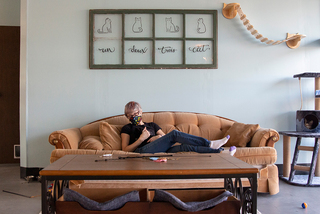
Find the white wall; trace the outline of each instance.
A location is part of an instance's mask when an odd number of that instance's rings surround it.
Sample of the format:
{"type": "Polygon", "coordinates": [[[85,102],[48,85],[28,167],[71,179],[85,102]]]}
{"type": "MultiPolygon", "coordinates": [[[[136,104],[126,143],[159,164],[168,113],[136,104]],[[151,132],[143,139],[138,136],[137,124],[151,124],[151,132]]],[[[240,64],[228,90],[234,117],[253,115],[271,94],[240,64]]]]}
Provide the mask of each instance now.
{"type": "Polygon", "coordinates": [[[0,26],[20,26],[20,0],[0,0],[0,26]]]}
{"type": "MultiPolygon", "coordinates": [[[[50,153],[54,148],[47,140],[50,133],[56,130],[82,126],[89,122],[105,117],[123,113],[123,107],[129,100],[135,100],[141,103],[144,111],[162,111],[166,110],[200,112],[218,115],[246,123],[259,123],[261,127],[283,130],[295,130],[295,111],[300,108],[299,84],[297,79],[292,78],[294,74],[310,71],[314,72],[320,70],[318,59],[320,55],[319,41],[320,29],[320,2],[316,0],[309,0],[307,4],[304,0],[258,0],[254,1],[239,0],[243,10],[254,27],[264,36],[274,40],[284,40],[287,32],[307,34],[298,49],[289,49],[286,45],[268,46],[257,41],[244,27],[238,16],[230,21],[221,15],[223,1],[195,0],[139,0],[133,1],[121,0],[27,0],[22,0],[22,14],[26,16],[21,24],[23,31],[22,46],[25,52],[21,74],[25,81],[25,91],[21,100],[22,134],[26,137],[20,141],[25,147],[26,154],[20,164],[25,167],[43,167],[49,164],[50,153]],[[218,69],[192,70],[88,70],[88,55],[89,9],[218,9],[218,69]],[[132,84],[132,80],[141,81],[140,85],[132,84]]],[[[304,99],[304,109],[314,109],[314,88],[313,79],[302,79],[304,99]]],[[[275,145],[278,152],[278,163],[282,163],[282,139],[275,145]]],[[[310,161],[307,154],[301,157],[302,162],[310,161]]]]}

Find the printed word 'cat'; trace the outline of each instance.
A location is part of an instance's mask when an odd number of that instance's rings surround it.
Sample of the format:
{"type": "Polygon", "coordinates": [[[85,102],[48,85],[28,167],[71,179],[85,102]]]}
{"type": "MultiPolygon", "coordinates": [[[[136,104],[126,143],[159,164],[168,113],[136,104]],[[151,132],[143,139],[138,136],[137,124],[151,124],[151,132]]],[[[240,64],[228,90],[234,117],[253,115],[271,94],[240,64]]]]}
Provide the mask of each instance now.
{"type": "Polygon", "coordinates": [[[210,50],[209,45],[198,45],[200,46],[191,47],[187,48],[190,49],[188,50],[194,53],[201,52],[207,52],[205,51],[210,50]]]}

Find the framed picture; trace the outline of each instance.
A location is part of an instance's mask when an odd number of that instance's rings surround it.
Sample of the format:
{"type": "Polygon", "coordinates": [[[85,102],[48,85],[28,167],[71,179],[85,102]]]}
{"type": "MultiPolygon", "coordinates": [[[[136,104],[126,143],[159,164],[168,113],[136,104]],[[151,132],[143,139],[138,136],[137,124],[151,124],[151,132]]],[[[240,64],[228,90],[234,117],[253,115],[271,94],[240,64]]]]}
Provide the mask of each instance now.
{"type": "Polygon", "coordinates": [[[99,10],[89,10],[90,19],[89,34],[90,39],[89,44],[89,65],[90,69],[164,69],[201,68],[208,69],[217,68],[217,10],[99,10]]]}

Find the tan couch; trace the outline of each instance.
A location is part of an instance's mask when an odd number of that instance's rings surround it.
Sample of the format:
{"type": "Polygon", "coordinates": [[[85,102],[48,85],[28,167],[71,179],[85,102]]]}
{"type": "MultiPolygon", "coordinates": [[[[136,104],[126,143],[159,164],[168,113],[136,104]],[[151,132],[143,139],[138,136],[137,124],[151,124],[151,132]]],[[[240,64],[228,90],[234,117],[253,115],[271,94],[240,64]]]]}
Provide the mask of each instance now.
{"type": "MultiPolygon", "coordinates": [[[[229,134],[231,136],[226,146],[237,145],[237,150],[234,156],[258,168],[259,168],[258,183],[258,192],[267,192],[272,195],[279,192],[278,173],[278,169],[275,163],[277,158],[277,154],[273,144],[279,140],[279,136],[278,132],[272,129],[260,128],[259,124],[242,124],[229,119],[211,115],[198,113],[178,112],[149,112],[143,114],[143,118],[144,122],[156,122],[166,134],[175,129],[187,133],[203,137],[210,140],[220,139],[229,134]]],[[[122,126],[128,123],[128,119],[123,115],[119,115],[102,119],[88,124],[80,128],[73,128],[56,131],[50,134],[49,141],[56,149],[52,152],[50,160],[51,163],[63,156],[67,154],[93,154],[120,153],[127,154],[128,152],[121,151],[120,131],[122,126]]],[[[207,188],[223,186],[223,182],[213,182],[209,179],[186,181],[160,181],[155,182],[135,181],[122,181],[93,183],[87,182],[79,184],[76,188],[115,188],[120,186],[124,188],[164,188],[168,189],[173,188],[194,188],[196,187],[207,188]]],[[[227,146],[224,152],[228,152],[227,146]]]]}

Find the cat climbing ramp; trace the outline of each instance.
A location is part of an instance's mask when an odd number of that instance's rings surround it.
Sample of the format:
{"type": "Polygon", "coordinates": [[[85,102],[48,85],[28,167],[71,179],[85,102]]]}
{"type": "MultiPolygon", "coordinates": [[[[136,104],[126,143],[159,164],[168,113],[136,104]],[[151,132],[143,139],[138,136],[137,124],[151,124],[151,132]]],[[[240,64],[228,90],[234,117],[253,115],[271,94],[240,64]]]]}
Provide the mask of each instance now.
{"type": "Polygon", "coordinates": [[[262,35],[257,31],[246,17],[241,8],[239,3],[234,3],[226,4],[224,3],[222,11],[223,16],[228,19],[233,19],[238,13],[240,18],[240,19],[249,32],[257,39],[261,41],[260,42],[264,43],[268,45],[274,45],[281,44],[285,42],[289,48],[294,49],[300,46],[301,39],[306,37],[306,35],[300,34],[291,34],[287,33],[287,35],[286,39],[277,41],[271,40],[267,38],[262,35]]]}

